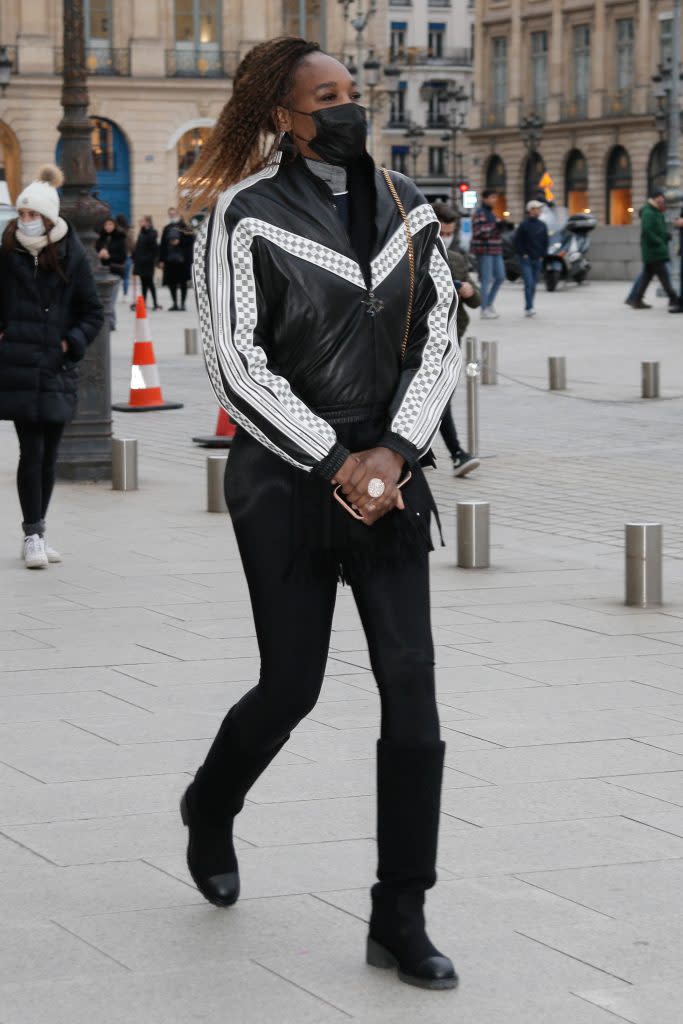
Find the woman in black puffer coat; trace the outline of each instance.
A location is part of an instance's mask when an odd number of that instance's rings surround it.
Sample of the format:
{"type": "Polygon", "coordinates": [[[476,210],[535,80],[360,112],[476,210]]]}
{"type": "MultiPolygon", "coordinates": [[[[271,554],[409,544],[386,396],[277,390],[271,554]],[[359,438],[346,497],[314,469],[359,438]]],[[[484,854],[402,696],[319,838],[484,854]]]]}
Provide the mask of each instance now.
{"type": "Polygon", "coordinates": [[[20,215],[5,228],[0,251],[0,419],[13,420],[21,446],[17,482],[23,517],[25,563],[28,568],[43,568],[51,561],[61,561],[59,554],[47,546],[45,539],[45,519],[54,483],[58,449],[64,427],[76,414],[78,377],[77,365],[103,325],[104,315],[85,250],[71,227],[59,215],[59,197],[57,189],[63,178],[58,168],[49,166],[40,170],[41,178],[24,189],[16,203],[20,215]]]}
{"type": "Polygon", "coordinates": [[[157,230],[153,227],[152,216],[146,215],[140,220],[140,229],[133,252],[134,274],[140,278],[141,290],[143,298],[146,304],[148,291],[151,294],[155,311],[163,308],[157,303],[157,294],[154,279],[155,268],[159,257],[159,247],[157,230]]]}

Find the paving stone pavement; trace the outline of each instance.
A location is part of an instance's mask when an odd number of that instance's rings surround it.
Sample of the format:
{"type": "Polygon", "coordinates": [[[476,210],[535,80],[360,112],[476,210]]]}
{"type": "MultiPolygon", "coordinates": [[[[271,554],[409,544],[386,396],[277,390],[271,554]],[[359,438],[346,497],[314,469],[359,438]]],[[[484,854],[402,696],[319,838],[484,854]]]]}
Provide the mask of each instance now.
{"type": "MultiPolygon", "coordinates": [[[[500,321],[471,324],[479,339],[499,341],[500,382],[481,392],[482,467],[468,480],[453,481],[444,458],[432,477],[448,545],[434,552],[432,581],[440,708],[447,747],[438,886],[428,900],[432,936],[456,961],[463,982],[458,992],[425,994],[363,964],[363,947],[374,862],[374,748],[379,710],[360,625],[349,594],[340,592],[325,688],[318,706],[253,790],[236,829],[243,876],[243,899],[223,913],[204,904],[187,876],[177,801],[227,708],[256,678],[258,658],[247,593],[228,520],[205,512],[205,454],[190,443],[192,433],[212,432],[217,410],[200,358],[183,355],[183,330],[193,315],[153,314],[152,327],[166,397],[186,403],[182,411],[115,417],[115,434],[140,440],[140,491],[121,495],[100,484],[58,485],[50,518],[50,538],[64,551],[64,564],[29,574],[18,561],[19,520],[14,489],[16,444],[10,423],[0,429],[0,1024],[185,1024],[196,1021],[375,1024],[679,1024],[683,934],[678,898],[683,884],[683,556],[681,426],[683,410],[683,326],[657,301],[649,313],[626,309],[623,286],[598,282],[539,296],[536,320],[522,318],[521,287],[506,286],[500,297],[500,321]],[[665,605],[645,611],[623,607],[623,524],[642,515],[664,522],[665,605]],[[492,569],[468,572],[454,567],[454,505],[461,496],[491,500],[492,569]],[[660,359],[664,400],[639,399],[641,359],[660,359]],[[546,391],[546,359],[566,354],[570,389],[563,396],[546,391]]],[[[127,396],[132,318],[123,302],[113,345],[114,396],[127,396]]],[[[466,441],[463,387],[454,402],[466,441]]]]}

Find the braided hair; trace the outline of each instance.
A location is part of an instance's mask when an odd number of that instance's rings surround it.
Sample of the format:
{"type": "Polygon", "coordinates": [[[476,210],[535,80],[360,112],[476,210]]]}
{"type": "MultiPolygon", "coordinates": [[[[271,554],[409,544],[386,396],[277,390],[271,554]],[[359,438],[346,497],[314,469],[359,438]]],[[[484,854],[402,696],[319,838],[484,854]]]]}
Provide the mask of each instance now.
{"type": "Polygon", "coordinates": [[[257,45],[248,52],[237,69],[232,93],[198,159],[182,182],[183,191],[188,190],[185,205],[189,215],[200,210],[213,207],[220,193],[231,185],[265,166],[273,156],[278,144],[279,130],[273,119],[274,108],[285,103],[292,88],[297,67],[309,55],[320,51],[319,44],[296,37],[281,37],[257,45]]]}

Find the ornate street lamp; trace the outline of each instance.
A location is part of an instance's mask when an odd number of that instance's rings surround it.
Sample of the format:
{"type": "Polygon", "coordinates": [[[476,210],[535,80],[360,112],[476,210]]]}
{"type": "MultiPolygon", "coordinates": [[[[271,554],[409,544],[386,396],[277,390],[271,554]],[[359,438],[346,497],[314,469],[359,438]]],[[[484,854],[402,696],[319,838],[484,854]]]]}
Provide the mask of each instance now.
{"type": "MultiPolygon", "coordinates": [[[[61,212],[75,230],[83,243],[94,273],[99,297],[106,309],[109,304],[114,280],[101,265],[95,251],[96,226],[110,212],[109,207],[93,195],[96,173],[91,142],[92,129],[88,115],[89,100],[85,56],[83,0],[64,0],[64,57],[62,103],[64,114],[58,128],[61,138],[61,161],[65,179],[62,191],[61,212]]],[[[59,478],[73,480],[111,480],[111,391],[108,317],[105,324],[80,365],[79,408],[77,417],[66,429],[57,468],[59,478]]]]}
{"type": "Polygon", "coordinates": [[[543,119],[538,115],[534,113],[525,116],[520,120],[519,129],[523,140],[528,150],[530,155],[537,150],[540,140],[542,131],[545,125],[543,119]]]}
{"type": "Polygon", "coordinates": [[[0,94],[4,95],[6,89],[9,84],[12,70],[12,62],[9,57],[6,46],[0,46],[0,94]]]}
{"type": "Polygon", "coordinates": [[[404,134],[409,141],[409,151],[413,164],[413,179],[417,180],[417,162],[424,148],[419,140],[423,137],[425,133],[424,128],[416,124],[411,124],[404,134]]]}

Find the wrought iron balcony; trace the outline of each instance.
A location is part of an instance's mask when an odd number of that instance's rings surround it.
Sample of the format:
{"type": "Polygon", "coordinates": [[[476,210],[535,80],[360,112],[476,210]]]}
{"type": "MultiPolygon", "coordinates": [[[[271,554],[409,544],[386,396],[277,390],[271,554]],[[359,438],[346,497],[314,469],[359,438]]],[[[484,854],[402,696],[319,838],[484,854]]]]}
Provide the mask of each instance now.
{"type": "Polygon", "coordinates": [[[481,127],[484,128],[504,127],[506,122],[506,103],[492,103],[494,104],[484,105],[481,109],[481,127]]]}
{"type": "MultiPolygon", "coordinates": [[[[87,73],[92,75],[128,77],[131,73],[130,48],[89,47],[85,51],[87,73]]],[[[55,48],[55,64],[54,71],[56,75],[61,75],[63,71],[63,48],[55,48]]]]}
{"type": "Polygon", "coordinates": [[[403,131],[409,127],[413,122],[412,114],[408,111],[393,112],[390,112],[386,123],[384,127],[388,130],[398,130],[403,131]]]}
{"type": "Polygon", "coordinates": [[[632,90],[628,89],[609,94],[603,95],[603,116],[608,117],[628,117],[633,115],[633,95],[632,90]]]}
{"type": "Polygon", "coordinates": [[[585,120],[588,115],[588,96],[579,96],[566,100],[562,100],[560,111],[560,120],[564,122],[572,121],[585,120]]]}
{"type": "Polygon", "coordinates": [[[444,47],[439,50],[432,48],[407,47],[397,50],[390,50],[387,56],[387,62],[401,66],[464,66],[468,67],[472,65],[472,50],[468,48],[450,48],[444,47]]]}
{"type": "Polygon", "coordinates": [[[234,52],[206,49],[200,47],[186,49],[180,47],[166,51],[166,77],[211,78],[224,78],[233,77],[238,63],[238,54],[234,52]]]}

